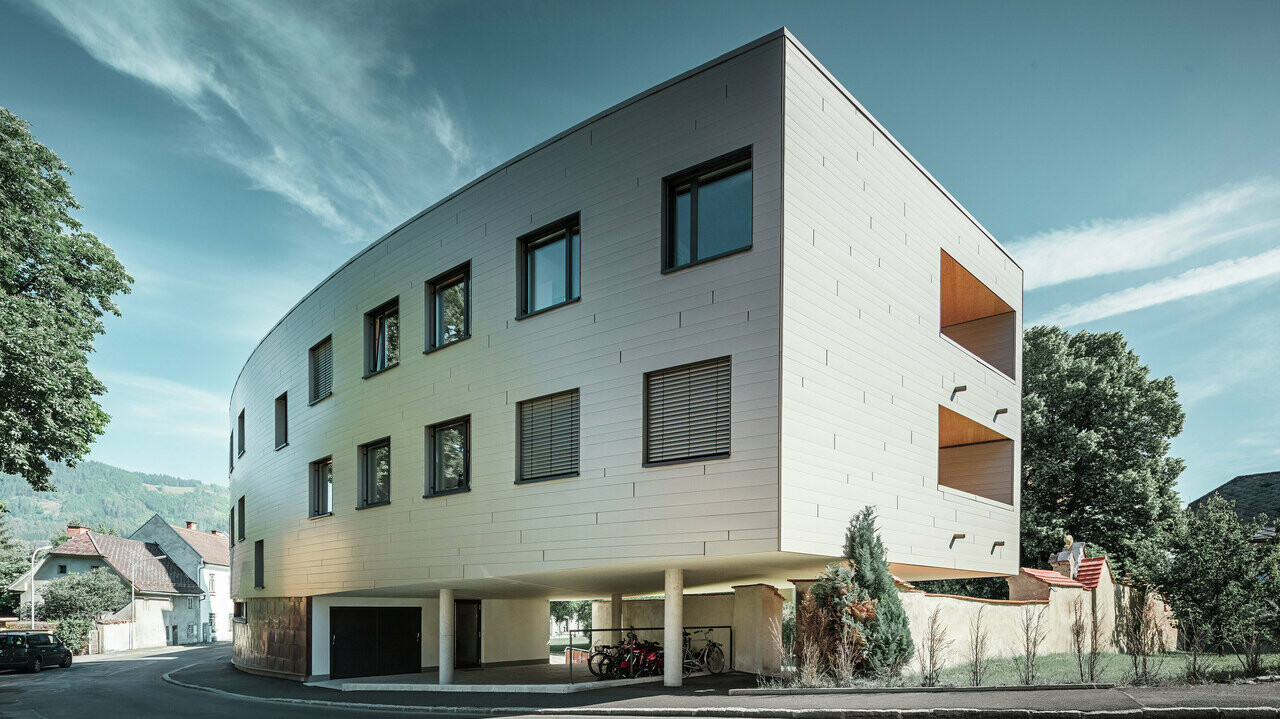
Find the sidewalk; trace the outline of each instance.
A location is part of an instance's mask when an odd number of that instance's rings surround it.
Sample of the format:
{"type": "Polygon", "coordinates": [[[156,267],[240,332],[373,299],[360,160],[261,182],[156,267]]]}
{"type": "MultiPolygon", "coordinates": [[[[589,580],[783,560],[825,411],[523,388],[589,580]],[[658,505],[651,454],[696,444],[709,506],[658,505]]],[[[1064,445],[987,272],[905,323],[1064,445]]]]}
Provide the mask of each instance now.
{"type": "Polygon", "coordinates": [[[470,715],[503,714],[583,715],[668,717],[695,716],[807,719],[855,719],[859,717],[1002,716],[1047,719],[1074,717],[1239,716],[1280,717],[1280,687],[1277,683],[1166,688],[1138,688],[941,693],[909,692],[891,694],[837,695],[729,696],[728,689],[753,687],[756,683],[752,676],[737,674],[693,678],[678,690],[643,684],[575,694],[455,694],[432,692],[363,692],[359,695],[246,674],[234,669],[222,657],[179,668],[166,675],[166,680],[184,686],[235,695],[248,700],[470,715]]]}
{"type": "Polygon", "coordinates": [[[216,643],[201,643],[143,648],[98,654],[78,655],[73,658],[73,663],[94,663],[108,661],[145,659],[150,657],[175,655],[190,651],[212,647],[230,647],[230,642],[220,642],[216,643]]]}

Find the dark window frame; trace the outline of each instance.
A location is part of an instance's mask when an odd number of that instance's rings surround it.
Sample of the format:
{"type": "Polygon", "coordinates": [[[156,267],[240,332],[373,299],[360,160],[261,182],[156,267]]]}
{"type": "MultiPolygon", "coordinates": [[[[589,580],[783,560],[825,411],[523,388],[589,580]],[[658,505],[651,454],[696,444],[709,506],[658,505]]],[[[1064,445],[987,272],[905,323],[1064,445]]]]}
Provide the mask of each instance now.
{"type": "Polygon", "coordinates": [[[254,542],[254,589],[265,589],[265,555],[264,540],[259,539],[254,542]]]}
{"type": "Polygon", "coordinates": [[[236,509],[233,504],[229,512],[229,521],[228,530],[229,546],[234,546],[236,542],[236,509]]]}
{"type": "Polygon", "coordinates": [[[661,274],[668,274],[751,250],[754,244],[753,232],[754,222],[754,167],[753,146],[748,146],[704,162],[664,178],[662,193],[662,231],[661,274]],[[697,257],[697,189],[700,184],[732,175],[741,170],[752,171],[751,186],[748,191],[752,201],[748,221],[748,240],[747,245],[704,257],[697,257]],[[674,197],[686,186],[690,186],[690,261],[682,264],[675,264],[676,214],[674,210],[674,197]]]}
{"type": "Polygon", "coordinates": [[[243,542],[245,539],[245,494],[238,499],[237,510],[237,519],[238,523],[236,528],[237,530],[238,540],[243,542]]]}
{"type": "Polygon", "coordinates": [[[236,435],[237,441],[236,445],[237,449],[236,458],[244,456],[246,450],[245,427],[245,410],[243,407],[237,417],[236,435]]]}
{"type": "Polygon", "coordinates": [[[672,465],[724,460],[730,458],[732,453],[732,355],[725,355],[681,364],[645,372],[643,376],[642,393],[642,467],[659,467],[672,465]],[[721,362],[727,360],[730,368],[730,397],[729,401],[730,417],[730,450],[725,452],[653,461],[649,459],[649,445],[651,413],[649,383],[653,375],[721,362]]]}
{"type": "Polygon", "coordinates": [[[329,334],[310,347],[308,351],[308,406],[314,405],[333,395],[334,376],[333,361],[333,335],[329,334]],[[325,394],[317,396],[316,391],[316,362],[317,350],[327,343],[329,344],[329,359],[330,363],[329,374],[329,388],[325,394]]]}
{"type": "Polygon", "coordinates": [[[314,519],[332,516],[333,512],[332,499],[333,467],[333,456],[329,455],[313,461],[308,464],[309,483],[309,518],[314,519]],[[327,483],[322,483],[323,475],[321,474],[322,468],[327,465],[329,469],[327,483]]]}
{"type": "Polygon", "coordinates": [[[280,394],[275,400],[275,450],[281,450],[289,444],[288,437],[288,393],[287,391],[280,394]]]}
{"type": "Polygon", "coordinates": [[[469,260],[429,280],[425,285],[426,303],[426,337],[424,354],[434,352],[460,343],[471,337],[472,308],[471,303],[471,264],[469,260]],[[440,292],[454,286],[462,282],[464,309],[464,327],[462,335],[451,341],[437,345],[437,312],[436,305],[440,292]]]}
{"type": "Polygon", "coordinates": [[[360,510],[389,505],[391,501],[392,466],[391,457],[391,436],[386,436],[358,446],[358,476],[357,489],[358,493],[356,509],[360,510]],[[388,456],[387,499],[374,502],[368,502],[370,483],[372,476],[369,465],[371,451],[383,446],[387,446],[388,456]]]}
{"type": "Polygon", "coordinates": [[[424,498],[430,498],[470,492],[471,444],[470,415],[464,415],[427,426],[425,432],[426,452],[426,476],[424,498]],[[437,431],[449,429],[460,424],[463,428],[463,482],[461,487],[441,490],[436,489],[437,483],[437,461],[435,447],[435,435],[437,431]]]}
{"type": "Polygon", "coordinates": [[[517,321],[580,301],[582,293],[581,262],[582,228],[579,212],[575,212],[521,236],[517,240],[517,321]],[[566,300],[536,309],[531,309],[528,278],[530,254],[536,249],[561,239],[565,239],[566,300]],[[573,262],[574,253],[570,237],[576,229],[578,237],[578,263],[573,262]],[[569,293],[569,287],[576,288],[576,293],[569,293]],[[576,272],[577,282],[572,280],[576,272]]]}
{"type": "Polygon", "coordinates": [[[581,388],[571,388],[522,400],[516,403],[516,453],[515,484],[528,484],[577,477],[581,477],[581,388]],[[523,415],[522,408],[526,403],[550,398],[571,393],[577,393],[579,414],[578,423],[578,447],[577,470],[573,472],[527,478],[522,475],[524,448],[523,435],[523,415]]]}
{"type": "Polygon", "coordinates": [[[398,366],[401,351],[402,327],[399,327],[399,294],[364,314],[364,380],[381,374],[398,366]],[[374,369],[376,357],[377,322],[381,321],[385,322],[385,318],[393,306],[397,319],[399,336],[396,351],[396,360],[380,368],[374,369]]]}

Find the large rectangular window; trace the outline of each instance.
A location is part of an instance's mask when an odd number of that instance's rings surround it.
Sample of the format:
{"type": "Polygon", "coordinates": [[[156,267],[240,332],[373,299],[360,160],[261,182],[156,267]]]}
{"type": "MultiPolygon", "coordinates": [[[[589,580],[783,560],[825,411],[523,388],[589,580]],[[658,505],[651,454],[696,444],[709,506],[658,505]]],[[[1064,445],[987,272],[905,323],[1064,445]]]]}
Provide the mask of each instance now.
{"type": "Polygon", "coordinates": [[[310,505],[310,516],[315,517],[325,516],[331,514],[333,509],[332,495],[333,489],[333,471],[332,456],[309,463],[310,505]]]}
{"type": "Polygon", "coordinates": [[[382,305],[365,315],[365,378],[397,365],[399,353],[399,330],[398,297],[382,305]]]}
{"type": "Polygon", "coordinates": [[[731,357],[715,359],[652,372],[645,374],[645,463],[650,464],[675,463],[729,457],[731,445],[731,357]]]}
{"type": "Polygon", "coordinates": [[[1014,505],[1016,477],[1014,460],[1014,441],[999,432],[945,407],[939,406],[938,486],[961,491],[1007,505],[1014,505]]]}
{"type": "Polygon", "coordinates": [[[333,366],[332,335],[319,342],[309,350],[309,357],[310,393],[309,402],[314,404],[330,396],[333,391],[333,366]]]}
{"type": "Polygon", "coordinates": [[[428,463],[427,496],[432,496],[469,490],[469,417],[464,417],[427,427],[428,463]]]}
{"type": "Polygon", "coordinates": [[[664,216],[663,271],[670,271],[721,257],[750,248],[752,244],[752,158],[749,148],[716,159],[667,178],[664,182],[664,216]]]}
{"type": "Polygon", "coordinates": [[[254,544],[254,587],[259,589],[264,588],[265,584],[264,579],[265,575],[264,558],[264,540],[257,540],[254,544]]]}
{"type": "Polygon", "coordinates": [[[519,443],[518,473],[517,480],[522,482],[578,476],[579,470],[580,424],[579,390],[576,389],[520,402],[517,409],[519,443]]]}
{"type": "Polygon", "coordinates": [[[391,459],[391,446],[390,437],[381,440],[361,446],[359,450],[359,491],[358,506],[362,508],[390,503],[391,459]]]}
{"type": "Polygon", "coordinates": [[[1019,341],[1019,327],[1015,310],[943,249],[941,254],[940,289],[940,333],[1011,379],[1016,376],[1017,352],[1019,341]]]}
{"type": "Polygon", "coordinates": [[[467,263],[437,277],[426,284],[428,303],[427,351],[435,350],[468,338],[470,334],[470,267],[467,263]]]}
{"type": "Polygon", "coordinates": [[[543,311],[575,300],[580,297],[579,267],[580,263],[580,226],[578,216],[573,215],[522,237],[519,241],[519,265],[520,303],[517,314],[521,317],[543,311]]]}
{"type": "Polygon", "coordinates": [[[275,399],[275,449],[280,449],[288,444],[288,406],[287,393],[283,393],[275,399]]]}
{"type": "Polygon", "coordinates": [[[238,501],[236,514],[237,524],[237,537],[242,542],[245,538],[245,496],[241,496],[238,501]]]}
{"type": "Polygon", "coordinates": [[[237,456],[242,456],[245,452],[246,445],[245,438],[245,411],[243,408],[238,416],[236,432],[237,444],[237,456]]]}

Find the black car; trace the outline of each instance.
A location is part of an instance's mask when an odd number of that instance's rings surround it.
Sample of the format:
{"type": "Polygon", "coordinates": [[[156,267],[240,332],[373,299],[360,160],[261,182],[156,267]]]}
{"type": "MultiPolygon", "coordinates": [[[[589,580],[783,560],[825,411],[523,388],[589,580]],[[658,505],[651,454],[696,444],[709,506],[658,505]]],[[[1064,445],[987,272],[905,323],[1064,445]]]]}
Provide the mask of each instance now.
{"type": "Polygon", "coordinates": [[[21,669],[31,672],[38,672],[43,668],[53,666],[70,667],[72,663],[72,653],[60,640],[50,633],[37,631],[7,631],[0,634],[0,669],[21,669]]]}

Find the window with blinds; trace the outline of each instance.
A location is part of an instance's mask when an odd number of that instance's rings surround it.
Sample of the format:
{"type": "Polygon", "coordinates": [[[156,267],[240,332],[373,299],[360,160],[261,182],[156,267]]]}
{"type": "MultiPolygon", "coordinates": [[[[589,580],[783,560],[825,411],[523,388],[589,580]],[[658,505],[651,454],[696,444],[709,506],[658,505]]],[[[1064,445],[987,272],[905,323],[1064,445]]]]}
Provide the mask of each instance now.
{"type": "Polygon", "coordinates": [[[731,441],[731,357],[717,359],[651,372],[645,375],[645,464],[671,463],[729,457],[731,441]]]}
{"type": "Polygon", "coordinates": [[[310,349],[309,356],[310,388],[309,403],[315,403],[331,395],[333,386],[333,368],[332,339],[330,335],[310,349]]]}
{"type": "Polygon", "coordinates": [[[576,389],[520,402],[518,406],[519,436],[519,448],[518,481],[524,482],[577,476],[579,472],[580,420],[579,390],[576,389]]]}

